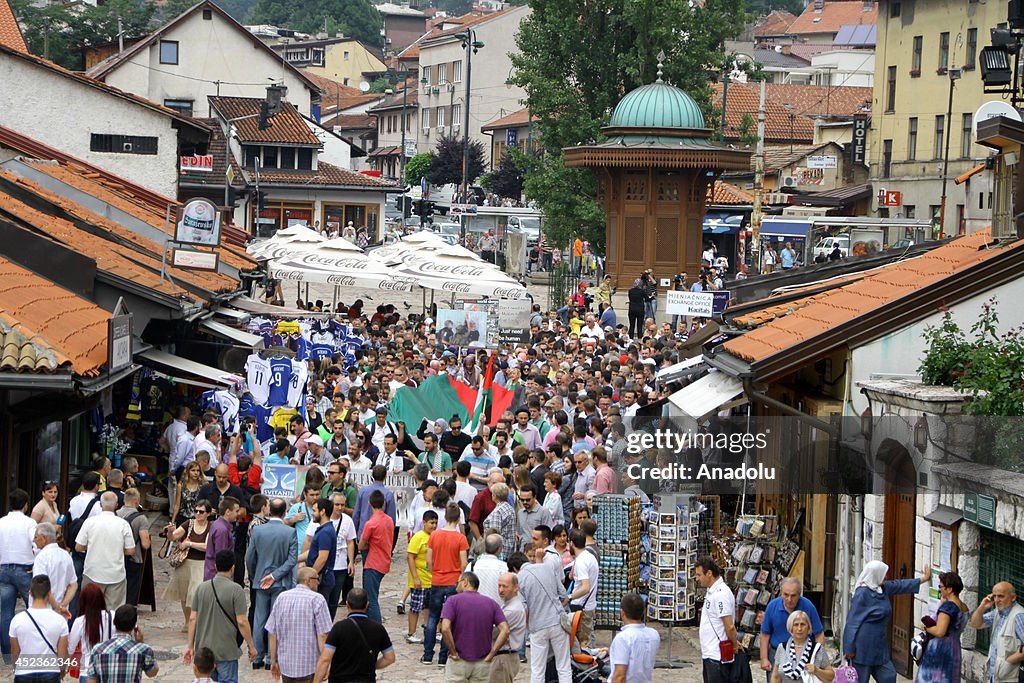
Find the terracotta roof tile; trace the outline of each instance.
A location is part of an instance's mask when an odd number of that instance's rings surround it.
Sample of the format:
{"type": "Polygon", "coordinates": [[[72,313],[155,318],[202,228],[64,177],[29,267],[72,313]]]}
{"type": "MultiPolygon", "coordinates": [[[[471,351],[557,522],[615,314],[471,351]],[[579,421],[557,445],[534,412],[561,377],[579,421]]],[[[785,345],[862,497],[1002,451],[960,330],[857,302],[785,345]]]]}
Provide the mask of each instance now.
{"type": "Polygon", "coordinates": [[[318,163],[318,171],[286,171],[271,169],[262,170],[260,174],[261,183],[272,185],[325,185],[368,188],[394,189],[397,185],[379,178],[341,168],[322,161],[318,163]]]}
{"type": "Polygon", "coordinates": [[[785,35],[792,23],[798,18],[790,12],[783,10],[775,10],[763,17],[762,17],[755,23],[754,34],[755,38],[770,36],[785,35]]]}
{"type": "Polygon", "coordinates": [[[509,13],[518,8],[513,7],[498,11],[481,14],[475,13],[470,13],[453,19],[449,18],[445,19],[443,23],[448,23],[459,22],[458,26],[445,30],[435,31],[426,36],[423,42],[427,42],[437,38],[448,37],[464,31],[468,28],[475,26],[509,13]]]}
{"type": "MultiPolygon", "coordinates": [[[[144,204],[135,202],[129,197],[124,196],[98,181],[94,174],[51,163],[41,162],[27,162],[32,164],[36,169],[66,184],[81,190],[102,201],[134,217],[163,232],[167,230],[169,234],[173,234],[174,227],[167,228],[165,218],[165,210],[157,210],[144,204]]],[[[228,245],[223,245],[217,249],[222,260],[229,265],[243,270],[254,269],[258,264],[242,250],[228,245]]]]}
{"type": "Polygon", "coordinates": [[[321,92],[323,101],[334,101],[339,98],[356,96],[363,94],[357,89],[343,84],[328,78],[313,73],[305,69],[299,69],[303,74],[319,87],[321,92]]]}
{"type": "Polygon", "coordinates": [[[8,0],[0,0],[0,43],[15,50],[27,53],[28,49],[19,25],[8,0]]]}
{"type": "MultiPolygon", "coordinates": [[[[529,112],[529,108],[523,108],[519,110],[501,118],[491,123],[482,126],[481,130],[495,130],[504,128],[524,126],[528,124],[529,112]]],[[[532,121],[536,122],[540,121],[540,117],[534,116],[532,121]]]]}
{"type": "MultiPolygon", "coordinates": [[[[4,216],[94,260],[98,269],[121,277],[169,295],[196,298],[168,280],[161,282],[160,273],[163,246],[151,241],[56,194],[25,178],[0,170],[0,182],[6,182],[36,196],[40,201],[53,208],[48,212],[29,206],[0,189],[0,216],[4,216]],[[71,218],[94,227],[98,234],[85,230],[72,223],[71,218]],[[61,212],[67,212],[68,218],[61,217],[61,212]]],[[[208,292],[227,292],[236,290],[239,282],[223,274],[178,268],[168,265],[167,270],[175,282],[186,282],[208,292]]]]}
{"type": "Polygon", "coordinates": [[[793,44],[784,47],[784,51],[788,50],[789,54],[796,56],[810,63],[813,56],[825,52],[831,51],[835,49],[831,44],[793,44]]]}
{"type": "Polygon", "coordinates": [[[109,312],[0,256],[0,371],[54,372],[66,366],[81,376],[95,376],[107,360],[107,322],[110,316],[109,312]]]}
{"type": "MultiPolygon", "coordinates": [[[[790,113],[783,105],[772,100],[766,93],[765,120],[765,142],[786,142],[809,143],[813,140],[814,124],[810,119],[799,115],[791,118],[790,113]]],[[[735,140],[739,138],[739,132],[744,115],[748,115],[752,121],[751,133],[756,134],[758,113],[760,98],[759,85],[730,82],[726,98],[726,139],[735,140]]],[[[721,109],[723,84],[719,83],[713,85],[712,105],[721,109]]]]}
{"type": "Polygon", "coordinates": [[[335,116],[326,116],[324,122],[332,127],[337,127],[348,130],[365,128],[372,129],[376,129],[376,118],[368,114],[356,114],[354,115],[340,114],[335,116]]]}
{"type": "Polygon", "coordinates": [[[747,319],[751,325],[759,319],[766,319],[761,327],[727,342],[723,346],[726,351],[748,362],[760,361],[852,321],[858,317],[877,310],[910,294],[926,288],[1008,249],[1024,249],[1024,240],[1000,249],[984,249],[991,241],[991,233],[987,229],[953,241],[916,258],[886,265],[847,285],[800,300],[766,309],[747,319]]]}
{"type": "Polygon", "coordinates": [[[258,98],[230,97],[219,97],[213,96],[208,98],[212,107],[225,119],[241,119],[232,122],[242,143],[253,143],[290,144],[320,147],[320,141],[308,127],[304,118],[290,102],[282,101],[280,112],[268,119],[270,126],[263,130],[260,129],[260,114],[263,100],[258,98]]]}
{"type": "Polygon", "coordinates": [[[878,4],[874,3],[870,10],[864,11],[865,3],[861,0],[825,0],[821,11],[815,11],[815,3],[811,2],[804,11],[790,26],[787,33],[793,35],[831,33],[837,33],[843,25],[854,25],[877,24],[878,4]]]}
{"type": "Polygon", "coordinates": [[[740,205],[752,204],[753,200],[753,195],[729,183],[720,180],[716,180],[708,203],[716,205],[727,205],[731,204],[740,205]]]}
{"type": "Polygon", "coordinates": [[[373,102],[383,101],[386,96],[382,93],[368,93],[364,94],[360,92],[354,95],[343,96],[336,98],[331,98],[325,95],[321,101],[321,108],[322,116],[326,116],[334,112],[343,112],[347,110],[373,102]]]}
{"type": "Polygon", "coordinates": [[[787,84],[768,84],[765,98],[787,107],[796,113],[807,116],[852,116],[863,111],[870,111],[873,89],[868,87],[830,86],[787,84]]]}

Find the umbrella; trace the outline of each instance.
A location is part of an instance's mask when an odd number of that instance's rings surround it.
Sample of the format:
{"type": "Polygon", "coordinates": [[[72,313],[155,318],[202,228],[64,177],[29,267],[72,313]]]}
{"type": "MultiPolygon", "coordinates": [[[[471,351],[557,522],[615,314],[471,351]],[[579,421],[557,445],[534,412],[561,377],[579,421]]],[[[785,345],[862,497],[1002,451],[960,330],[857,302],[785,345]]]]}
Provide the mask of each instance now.
{"type": "Polygon", "coordinates": [[[409,292],[414,282],[410,278],[376,260],[370,259],[360,251],[336,246],[327,247],[322,244],[315,249],[290,253],[271,261],[268,270],[271,277],[285,281],[326,283],[340,286],[361,287],[392,291],[409,292]]]}
{"type": "Polygon", "coordinates": [[[354,252],[359,254],[363,253],[361,249],[344,238],[335,238],[330,240],[314,241],[298,241],[282,242],[276,245],[264,246],[255,256],[261,260],[278,260],[292,257],[302,253],[325,250],[329,253],[340,251],[354,252]]]}
{"type": "Polygon", "coordinates": [[[267,251],[279,251],[284,245],[291,245],[294,249],[301,245],[313,245],[328,241],[321,234],[305,225],[295,225],[277,232],[272,238],[252,244],[247,247],[247,252],[257,258],[261,258],[267,251]]]}

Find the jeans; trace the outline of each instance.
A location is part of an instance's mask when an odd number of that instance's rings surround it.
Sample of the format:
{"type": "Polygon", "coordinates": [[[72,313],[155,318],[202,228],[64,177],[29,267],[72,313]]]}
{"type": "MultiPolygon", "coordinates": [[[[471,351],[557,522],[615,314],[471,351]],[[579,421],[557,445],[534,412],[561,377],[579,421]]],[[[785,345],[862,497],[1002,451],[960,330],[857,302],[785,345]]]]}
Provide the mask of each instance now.
{"type": "Polygon", "coordinates": [[[13,683],[60,683],[61,677],[59,673],[53,672],[45,672],[43,673],[37,673],[21,674],[14,676],[13,683]]]}
{"type": "Polygon", "coordinates": [[[125,561],[127,594],[126,595],[126,604],[133,605],[137,605],[141,582],[143,564],[127,559],[125,561]]]}
{"type": "Polygon", "coordinates": [[[730,678],[729,672],[726,668],[720,661],[708,659],[702,659],[702,666],[703,683],[727,683],[730,678]]]}
{"type": "Polygon", "coordinates": [[[876,665],[859,664],[853,663],[854,669],[857,671],[859,683],[869,683],[869,676],[873,677],[876,683],[895,683],[897,678],[895,669],[890,659],[886,659],[884,663],[876,665]]]}
{"type": "MultiPolygon", "coordinates": [[[[457,586],[451,585],[449,586],[434,586],[428,590],[427,601],[429,612],[424,639],[424,659],[431,660],[433,659],[437,630],[439,625],[443,606],[448,597],[455,594],[457,586]]],[[[446,663],[448,659],[448,647],[442,637],[438,663],[446,663]]]]}
{"type": "Polygon", "coordinates": [[[231,661],[226,660],[224,661],[216,661],[216,666],[211,678],[218,683],[238,683],[238,672],[239,668],[237,660],[231,661]]]}
{"type": "Polygon", "coordinates": [[[338,605],[345,602],[348,592],[353,588],[353,576],[349,574],[347,570],[334,570],[335,583],[327,599],[329,611],[332,621],[335,619],[338,605]]]}
{"type": "Polygon", "coordinates": [[[379,605],[379,594],[380,586],[384,576],[382,572],[373,569],[363,568],[363,587],[366,591],[368,595],[368,600],[367,617],[379,623],[382,623],[382,617],[379,605]]]}
{"type": "Polygon", "coordinates": [[[256,605],[254,613],[253,632],[254,643],[257,651],[257,658],[253,661],[265,663],[269,660],[269,655],[265,630],[265,625],[274,603],[283,589],[279,587],[273,587],[268,590],[257,589],[256,594],[256,605]]]}
{"type": "Polygon", "coordinates": [[[27,609],[30,605],[29,590],[31,582],[31,565],[1,564],[0,569],[0,651],[2,651],[4,661],[8,663],[11,647],[9,632],[11,623],[15,612],[17,596],[21,596],[27,609]]]}

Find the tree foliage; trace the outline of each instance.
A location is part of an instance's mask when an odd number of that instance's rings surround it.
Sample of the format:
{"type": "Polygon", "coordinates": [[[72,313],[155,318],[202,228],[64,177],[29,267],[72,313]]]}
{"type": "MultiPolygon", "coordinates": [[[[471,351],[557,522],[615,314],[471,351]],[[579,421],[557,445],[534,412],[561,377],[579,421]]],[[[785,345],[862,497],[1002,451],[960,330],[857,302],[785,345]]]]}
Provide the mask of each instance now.
{"type": "Polygon", "coordinates": [[[756,16],[762,16],[768,14],[775,9],[784,10],[798,16],[803,12],[805,3],[800,0],[745,0],[746,11],[756,16]]]}
{"type": "Polygon", "coordinates": [[[434,159],[434,155],[430,153],[419,153],[410,158],[406,163],[405,170],[405,182],[410,185],[418,185],[423,177],[429,175],[434,159]]]}
{"type": "MultiPolygon", "coordinates": [[[[458,184],[462,183],[463,149],[463,140],[450,135],[445,135],[440,138],[438,142],[428,177],[429,182],[434,185],[458,184]]],[[[482,174],[484,169],[483,158],[483,145],[477,141],[470,141],[469,148],[468,181],[472,182],[482,174]]]]}
{"type": "Polygon", "coordinates": [[[524,184],[524,176],[527,166],[527,158],[517,149],[513,148],[506,151],[500,160],[497,168],[480,180],[482,186],[502,198],[508,198],[519,199],[522,195],[524,184]]]}
{"type": "Polygon", "coordinates": [[[725,40],[739,33],[744,23],[743,0],[707,0],[703,7],[691,7],[689,0],[639,0],[625,4],[619,0],[529,0],[532,14],[522,22],[517,39],[519,53],[511,56],[516,70],[512,81],[526,90],[531,113],[537,117],[545,150],[544,161],[533,168],[526,183],[528,196],[538,200],[545,212],[547,237],[561,245],[578,234],[599,246],[604,243],[604,217],[592,199],[594,187],[589,171],[563,167],[561,148],[602,141],[600,129],[624,93],[655,80],[657,53],[664,50],[664,80],[687,91],[709,113],[710,76],[732,66],[733,58],[722,47],[725,40]],[[576,194],[559,196],[566,189],[576,194]]]}
{"type": "Polygon", "coordinates": [[[380,33],[383,23],[381,15],[369,0],[256,0],[250,15],[250,22],[265,23],[288,27],[302,32],[313,33],[324,31],[325,27],[330,35],[340,32],[358,39],[369,46],[382,47],[383,39],[380,33]]]}

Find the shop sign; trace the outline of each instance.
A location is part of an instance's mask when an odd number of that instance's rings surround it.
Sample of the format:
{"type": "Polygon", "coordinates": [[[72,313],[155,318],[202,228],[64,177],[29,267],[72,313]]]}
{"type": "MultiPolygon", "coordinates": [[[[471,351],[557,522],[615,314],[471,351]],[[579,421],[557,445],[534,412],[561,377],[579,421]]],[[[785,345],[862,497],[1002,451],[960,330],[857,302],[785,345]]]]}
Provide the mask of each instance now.
{"type": "Polygon", "coordinates": [[[995,529],[996,501],[994,497],[976,493],[966,492],[964,498],[964,519],[984,528],[995,529]]]}
{"type": "Polygon", "coordinates": [[[902,195],[901,191],[892,191],[883,188],[879,190],[878,197],[878,205],[886,207],[898,207],[902,205],[902,195]]]}
{"type": "Polygon", "coordinates": [[[186,173],[196,172],[203,173],[213,173],[213,154],[205,155],[192,155],[180,157],[180,173],[186,173]]]}
{"type": "Polygon", "coordinates": [[[837,157],[830,155],[814,155],[807,157],[807,167],[810,169],[837,169],[837,157]]]}
{"type": "Polygon", "coordinates": [[[111,317],[108,322],[108,372],[115,372],[130,365],[132,361],[132,316],[124,306],[123,300],[119,300],[111,317]]]}
{"type": "Polygon", "coordinates": [[[679,315],[701,317],[711,317],[722,314],[728,305],[731,293],[727,291],[707,292],[692,292],[671,290],[666,293],[666,313],[670,315],[679,315]]]}
{"type": "Polygon", "coordinates": [[[189,200],[181,210],[175,235],[175,241],[180,243],[197,244],[212,246],[220,245],[220,226],[221,216],[216,206],[208,200],[200,198],[189,200]]]}
{"type": "Polygon", "coordinates": [[[868,117],[863,114],[855,114],[851,148],[851,156],[853,164],[864,164],[866,160],[866,142],[868,130],[868,117]]]}
{"type": "Polygon", "coordinates": [[[210,252],[180,248],[174,250],[172,256],[172,265],[176,267],[196,269],[201,270],[216,271],[219,263],[219,255],[215,252],[210,252]]]}

